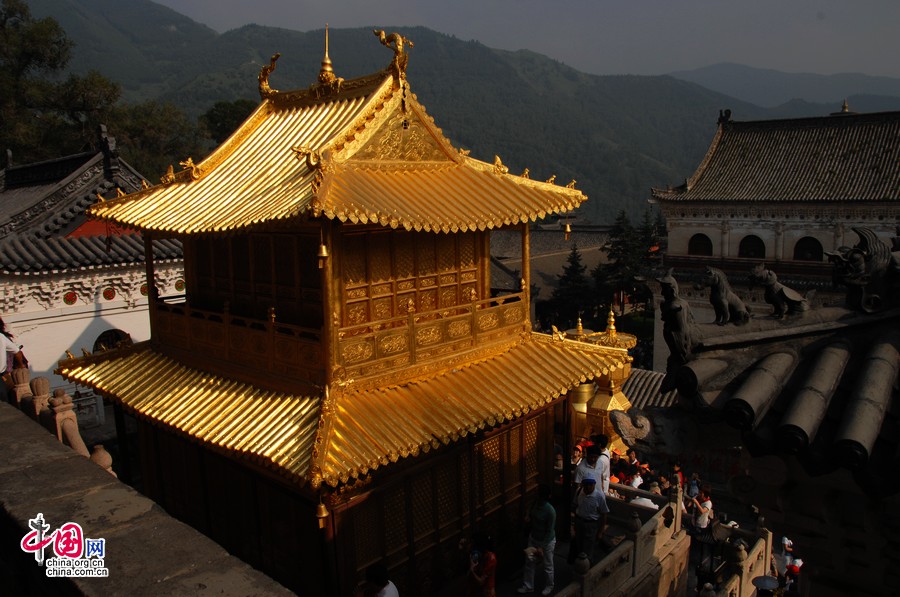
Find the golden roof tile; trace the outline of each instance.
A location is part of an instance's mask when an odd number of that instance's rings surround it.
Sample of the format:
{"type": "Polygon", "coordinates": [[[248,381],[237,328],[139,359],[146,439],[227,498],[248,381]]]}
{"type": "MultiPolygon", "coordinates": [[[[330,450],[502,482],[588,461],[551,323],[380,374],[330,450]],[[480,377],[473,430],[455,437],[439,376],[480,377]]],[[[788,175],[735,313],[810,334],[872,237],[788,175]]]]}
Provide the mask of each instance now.
{"type": "Polygon", "coordinates": [[[469,157],[452,146],[402,80],[398,85],[390,73],[384,73],[341,83],[340,90],[319,98],[313,90],[268,94],[260,106],[225,143],[197,165],[190,158],[180,163],[185,169],[170,176],[163,184],[93,206],[89,213],[94,218],[113,221],[137,229],[178,235],[230,231],[261,223],[307,215],[435,232],[482,230],[542,218],[548,214],[569,211],[587,199],[576,189],[530,180],[469,157]]]}
{"type": "Polygon", "coordinates": [[[183,366],[176,361],[152,350],[147,342],[130,348],[61,362],[57,372],[70,381],[95,388],[100,394],[117,401],[136,415],[169,426],[194,439],[244,457],[300,481],[335,486],[384,465],[450,443],[482,429],[513,420],[546,405],[579,384],[623,367],[630,359],[626,351],[553,338],[542,334],[529,334],[503,352],[411,382],[386,387],[354,389],[353,385],[331,388],[330,397],[297,395],[267,391],[183,366]]]}
{"type": "Polygon", "coordinates": [[[128,348],[89,357],[67,360],[60,363],[59,374],[76,383],[94,388],[100,394],[121,403],[128,412],[170,427],[187,436],[231,453],[239,454],[263,466],[291,476],[303,476],[308,472],[316,426],[319,418],[319,396],[294,395],[258,389],[249,384],[237,382],[184,366],[150,348],[149,343],[140,343],[128,348]]]}

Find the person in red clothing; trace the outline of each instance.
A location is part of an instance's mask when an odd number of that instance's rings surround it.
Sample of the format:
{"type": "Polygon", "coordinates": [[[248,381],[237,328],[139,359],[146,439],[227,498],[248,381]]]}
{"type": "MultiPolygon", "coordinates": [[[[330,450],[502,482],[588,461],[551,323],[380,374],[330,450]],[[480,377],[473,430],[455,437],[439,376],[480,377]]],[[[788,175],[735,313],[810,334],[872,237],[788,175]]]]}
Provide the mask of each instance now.
{"type": "Polygon", "coordinates": [[[680,486],[684,488],[686,480],[683,472],[681,468],[680,462],[676,461],[673,466],[674,476],[680,486]]]}
{"type": "Polygon", "coordinates": [[[489,535],[482,533],[478,533],[473,538],[473,548],[468,576],[469,597],[496,597],[495,578],[497,559],[493,550],[492,541],[489,535]]]}

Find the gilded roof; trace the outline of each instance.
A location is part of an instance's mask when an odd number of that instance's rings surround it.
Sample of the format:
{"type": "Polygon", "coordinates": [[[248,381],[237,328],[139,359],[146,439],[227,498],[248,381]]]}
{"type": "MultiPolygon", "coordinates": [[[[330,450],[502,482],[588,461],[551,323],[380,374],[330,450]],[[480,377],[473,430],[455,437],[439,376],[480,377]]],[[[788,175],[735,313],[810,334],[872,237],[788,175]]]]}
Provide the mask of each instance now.
{"type": "Polygon", "coordinates": [[[92,207],[91,216],[139,229],[176,234],[223,232],[288,218],[311,216],[437,232],[482,230],[541,218],[548,214],[572,210],[587,198],[579,190],[510,174],[498,158],[493,165],[475,160],[453,147],[410,91],[406,81],[386,72],[342,83],[338,91],[319,94],[314,90],[267,94],[259,107],[224,144],[200,163],[182,162],[183,169],[152,188],[92,207]]]}
{"type": "Polygon", "coordinates": [[[900,111],[868,114],[843,113],[826,117],[746,122],[722,122],[704,160],[686,184],[674,189],[652,189],[653,197],[663,201],[867,201],[898,201],[900,194],[900,111]]]}
{"type": "Polygon", "coordinates": [[[295,395],[265,391],[187,367],[155,351],[146,343],[118,351],[61,362],[57,372],[71,381],[94,388],[103,395],[120,402],[133,414],[171,427],[196,440],[235,453],[300,481],[335,486],[392,462],[427,451],[543,407],[577,385],[623,366],[629,358],[626,351],[555,339],[541,334],[527,334],[517,343],[499,354],[447,369],[413,382],[378,388],[335,387],[323,396],[295,395]]]}
{"type": "Polygon", "coordinates": [[[93,388],[103,396],[118,401],[132,414],[166,425],[200,442],[243,456],[258,464],[288,475],[303,476],[309,471],[312,445],[319,416],[320,397],[280,393],[258,389],[249,384],[236,382],[182,365],[176,361],[151,349],[149,343],[140,343],[130,347],[92,356],[60,362],[58,373],[73,382],[93,388]]]}

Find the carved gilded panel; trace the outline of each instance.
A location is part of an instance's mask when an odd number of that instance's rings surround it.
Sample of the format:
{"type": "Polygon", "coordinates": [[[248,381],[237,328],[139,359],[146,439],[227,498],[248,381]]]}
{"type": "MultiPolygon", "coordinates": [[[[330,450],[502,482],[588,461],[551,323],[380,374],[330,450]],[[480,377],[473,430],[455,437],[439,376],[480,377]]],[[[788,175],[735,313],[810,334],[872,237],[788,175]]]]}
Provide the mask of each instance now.
{"type": "Polygon", "coordinates": [[[374,314],[374,318],[376,321],[390,318],[393,316],[392,303],[392,297],[385,297],[373,301],[374,314]]]}
{"type": "Polygon", "coordinates": [[[351,300],[356,299],[364,298],[368,296],[368,287],[363,287],[361,288],[355,288],[347,290],[347,298],[351,300]]]}
{"type": "Polygon", "coordinates": [[[439,281],[441,285],[447,285],[456,283],[456,274],[455,273],[451,274],[444,274],[439,277],[439,281]]]}
{"type": "Polygon", "coordinates": [[[388,355],[401,352],[408,349],[408,340],[406,334],[400,334],[385,336],[379,339],[379,349],[381,354],[388,355]]]}
{"type": "Polygon", "coordinates": [[[406,280],[398,282],[397,287],[398,291],[402,291],[413,290],[415,287],[415,280],[406,280]]]}
{"type": "Polygon", "coordinates": [[[372,296],[382,296],[392,294],[393,289],[391,283],[375,285],[372,288],[372,296]]]}
{"type": "Polygon", "coordinates": [[[419,312],[431,311],[437,308],[437,301],[436,290],[431,290],[427,291],[422,291],[419,295],[419,304],[417,310],[419,312]]]}
{"type": "Polygon", "coordinates": [[[466,282],[474,282],[476,279],[476,271],[464,271],[466,272],[461,272],[460,277],[461,282],[465,283],[466,282]]]}
{"type": "Polygon", "coordinates": [[[492,329],[498,327],[499,323],[499,318],[496,313],[489,313],[478,316],[477,320],[478,324],[478,329],[482,331],[492,329]]]}
{"type": "Polygon", "coordinates": [[[354,154],[354,159],[377,160],[416,161],[446,161],[448,157],[420,121],[409,114],[397,111],[362,148],[354,154]]]}
{"type": "Polygon", "coordinates": [[[373,357],[374,351],[372,345],[368,342],[359,342],[352,344],[347,344],[342,347],[342,356],[345,363],[352,364],[367,360],[373,357]]]}
{"type": "Polygon", "coordinates": [[[471,326],[469,321],[453,321],[448,325],[447,332],[450,338],[460,338],[469,335],[471,332],[471,326]]]}
{"type": "Polygon", "coordinates": [[[347,321],[348,325],[356,325],[368,322],[369,321],[368,312],[368,303],[363,302],[352,304],[347,306],[347,321]]]}
{"type": "Polygon", "coordinates": [[[427,346],[439,342],[442,336],[439,327],[435,326],[431,326],[427,327],[419,327],[416,331],[416,346],[427,346]]]}
{"type": "Polygon", "coordinates": [[[437,281],[436,277],[432,276],[428,277],[423,277],[419,279],[419,288],[427,288],[432,287],[436,285],[437,281]]]}
{"type": "Polygon", "coordinates": [[[516,305],[508,308],[503,311],[503,319],[506,324],[510,324],[520,322],[524,320],[524,309],[521,305],[516,305]]]}
{"type": "Polygon", "coordinates": [[[415,307],[415,293],[404,293],[402,294],[398,294],[396,298],[396,307],[395,311],[398,316],[408,313],[410,303],[415,307]]]}
{"type": "Polygon", "coordinates": [[[455,286],[450,288],[445,288],[441,290],[440,300],[441,302],[441,307],[455,306],[457,303],[457,294],[455,286]]]}

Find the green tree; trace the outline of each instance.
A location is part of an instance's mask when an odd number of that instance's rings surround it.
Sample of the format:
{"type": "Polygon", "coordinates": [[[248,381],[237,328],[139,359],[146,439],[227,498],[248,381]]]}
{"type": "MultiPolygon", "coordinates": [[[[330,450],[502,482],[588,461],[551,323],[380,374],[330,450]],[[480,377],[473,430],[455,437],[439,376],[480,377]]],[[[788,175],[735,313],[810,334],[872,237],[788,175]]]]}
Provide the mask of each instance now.
{"type": "Polygon", "coordinates": [[[638,280],[647,277],[657,265],[660,238],[658,231],[658,222],[654,220],[651,210],[645,210],[640,227],[634,228],[624,211],[620,212],[604,247],[607,253],[607,263],[601,263],[591,273],[599,296],[604,299],[622,298],[626,294],[631,304],[638,306],[648,301],[651,295],[649,289],[638,280]]]}
{"type": "Polygon", "coordinates": [[[41,150],[46,130],[56,124],[57,117],[48,111],[48,98],[52,97],[55,86],[45,80],[63,69],[69,61],[72,44],[59,24],[52,18],[34,19],[27,4],[22,0],[3,0],[0,6],[0,141],[3,149],[11,149],[17,159],[30,160],[47,157],[41,150]]]}
{"type": "Polygon", "coordinates": [[[574,242],[562,274],[558,278],[557,286],[554,290],[551,298],[552,308],[555,314],[553,323],[563,329],[574,327],[578,318],[585,312],[592,313],[594,305],[593,294],[589,279],[586,274],[587,267],[582,263],[582,258],[574,242]]]}
{"type": "Polygon", "coordinates": [[[149,101],[141,103],[120,106],[112,113],[109,129],[117,138],[122,157],[146,177],[151,184],[157,183],[160,176],[166,172],[168,165],[173,165],[176,171],[180,169],[178,163],[191,156],[196,164],[207,152],[206,140],[199,126],[193,122],[178,108],[173,104],[149,101]]]}
{"type": "Polygon", "coordinates": [[[200,123],[217,145],[223,143],[257,107],[259,103],[246,99],[239,99],[232,101],[218,101],[200,117],[200,123]]]}
{"type": "Polygon", "coordinates": [[[2,0],[0,7],[0,141],[0,149],[11,149],[16,162],[35,161],[97,148],[97,126],[106,123],[111,134],[117,137],[122,157],[149,178],[164,173],[167,167],[190,156],[197,162],[205,155],[208,144],[199,126],[173,105],[151,101],[133,105],[119,105],[121,88],[94,70],[81,77],[72,75],[64,79],[59,78],[68,63],[73,45],[60,25],[52,18],[34,19],[26,3],[21,0],[2,0]]]}

